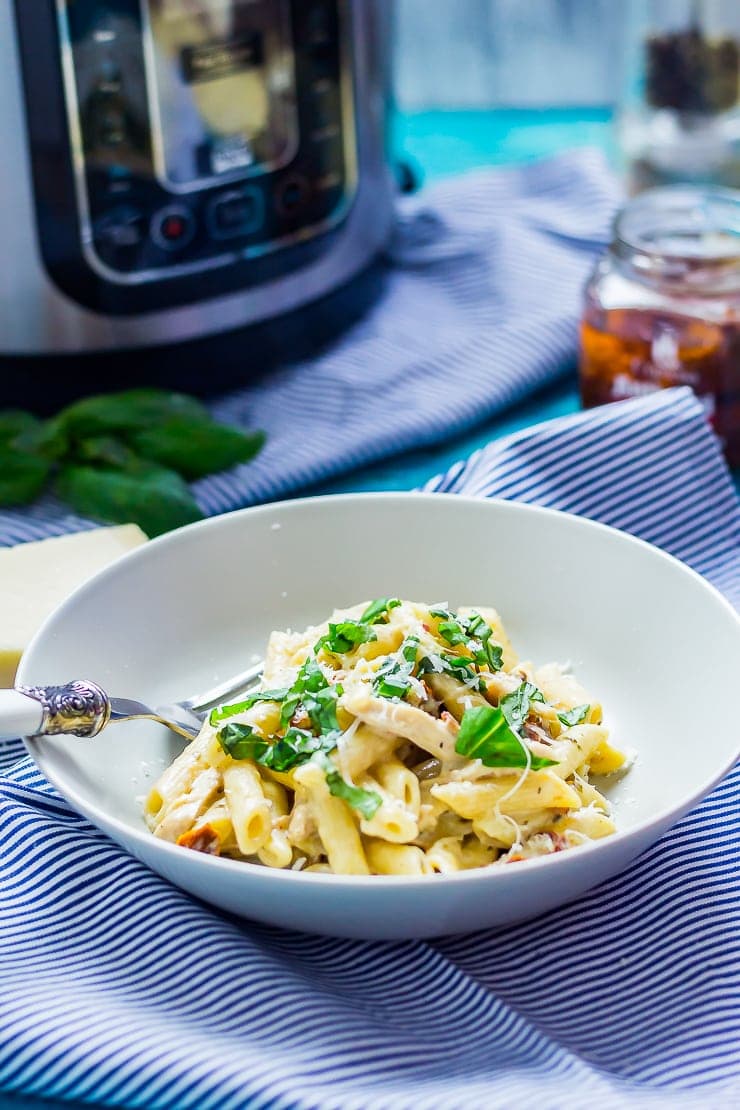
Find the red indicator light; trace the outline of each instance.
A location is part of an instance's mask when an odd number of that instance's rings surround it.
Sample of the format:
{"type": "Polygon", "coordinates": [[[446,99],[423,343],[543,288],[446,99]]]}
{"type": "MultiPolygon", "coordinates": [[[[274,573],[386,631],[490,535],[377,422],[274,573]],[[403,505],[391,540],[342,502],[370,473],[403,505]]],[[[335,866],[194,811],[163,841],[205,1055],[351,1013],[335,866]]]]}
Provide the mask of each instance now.
{"type": "Polygon", "coordinates": [[[180,216],[169,216],[164,221],[162,227],[162,233],[164,237],[170,240],[175,240],[180,238],[183,234],[185,230],[185,222],[180,216]]]}

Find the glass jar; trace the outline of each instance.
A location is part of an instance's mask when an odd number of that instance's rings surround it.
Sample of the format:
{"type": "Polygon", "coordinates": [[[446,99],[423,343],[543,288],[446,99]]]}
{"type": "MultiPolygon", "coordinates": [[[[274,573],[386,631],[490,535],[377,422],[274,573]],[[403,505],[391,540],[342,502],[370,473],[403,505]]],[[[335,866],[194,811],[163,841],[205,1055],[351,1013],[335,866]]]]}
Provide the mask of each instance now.
{"type": "Polygon", "coordinates": [[[732,466],[740,466],[740,191],[688,186],[674,186],[647,192],[633,199],[616,219],[611,247],[595,268],[586,288],[580,343],[581,398],[586,406],[639,396],[656,389],[689,384],[703,401],[732,466]]]}
{"type": "Polygon", "coordinates": [[[740,0],[630,0],[624,88],[618,126],[621,146],[628,165],[628,178],[632,191],[679,182],[706,183],[740,188],[740,0]]]}

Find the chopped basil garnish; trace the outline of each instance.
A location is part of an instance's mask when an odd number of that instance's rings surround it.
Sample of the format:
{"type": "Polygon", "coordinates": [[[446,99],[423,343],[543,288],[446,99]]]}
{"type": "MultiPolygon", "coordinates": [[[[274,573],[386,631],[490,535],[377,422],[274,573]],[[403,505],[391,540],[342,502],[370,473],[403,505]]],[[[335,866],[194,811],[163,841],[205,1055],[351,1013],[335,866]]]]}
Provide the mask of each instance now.
{"type": "Polygon", "coordinates": [[[445,610],[435,609],[430,611],[431,615],[440,619],[438,630],[440,637],[453,647],[462,646],[469,650],[473,661],[478,665],[496,672],[502,668],[502,657],[503,651],[502,646],[491,642],[493,631],[480,614],[473,613],[468,617],[461,617],[445,610]]]}
{"type": "Polygon", "coordinates": [[[327,752],[336,747],[338,733],[321,737],[316,737],[306,730],[290,728],[284,737],[269,742],[257,736],[249,725],[232,723],[225,726],[217,733],[219,742],[224,751],[236,760],[249,759],[275,771],[287,771],[306,762],[317,752],[327,752]]]}
{"type": "Polygon", "coordinates": [[[502,658],[503,650],[501,645],[491,642],[493,631],[479,614],[474,613],[467,620],[466,625],[467,631],[472,640],[480,640],[481,647],[477,648],[473,642],[469,645],[473,653],[473,657],[479,665],[486,666],[492,671],[502,670],[503,662],[502,658]]]}
{"type": "Polygon", "coordinates": [[[541,758],[530,753],[523,740],[514,732],[501,709],[490,706],[480,706],[465,710],[455,745],[455,752],[473,759],[480,759],[483,764],[490,767],[517,768],[529,767],[534,770],[554,765],[554,761],[541,758]]]}
{"type": "Polygon", "coordinates": [[[467,645],[469,637],[458,622],[450,619],[441,621],[438,627],[439,634],[448,643],[452,646],[463,645],[467,645]]]}
{"type": "Polygon", "coordinates": [[[387,617],[388,613],[394,608],[398,607],[401,603],[400,599],[394,598],[381,598],[370,603],[359,619],[360,623],[365,624],[371,624],[378,623],[382,618],[387,617]]]}
{"type": "Polygon", "coordinates": [[[250,725],[233,723],[227,725],[218,732],[218,740],[223,750],[235,760],[250,759],[258,762],[270,747],[267,742],[255,734],[250,725]]]}
{"type": "Polygon", "coordinates": [[[416,662],[419,643],[419,639],[414,636],[409,636],[403,642],[398,654],[391,657],[378,669],[373,681],[374,692],[379,696],[385,698],[398,698],[403,699],[412,685],[412,675],[416,662]]]}
{"type": "Polygon", "coordinates": [[[388,699],[396,698],[403,699],[411,686],[411,682],[409,678],[401,674],[393,675],[377,676],[374,681],[374,692],[379,696],[388,699]]]}
{"type": "Polygon", "coordinates": [[[280,726],[287,727],[299,706],[303,705],[314,726],[320,731],[335,730],[339,727],[336,718],[336,701],[339,693],[336,687],[331,686],[315,659],[307,659],[300,669],[293,685],[288,692],[281,709],[280,726]]]}
{"type": "Polygon", "coordinates": [[[499,703],[499,707],[510,726],[514,731],[519,732],[527,717],[532,702],[545,702],[544,696],[538,688],[529,682],[525,681],[513,691],[502,698],[499,703]]]}
{"type": "Polygon", "coordinates": [[[376,640],[377,636],[371,629],[361,622],[350,620],[338,623],[330,623],[328,633],[319,640],[315,647],[317,653],[322,647],[334,654],[344,654],[351,651],[360,644],[376,640]]]}
{"type": "Polygon", "coordinates": [[[333,766],[327,758],[324,764],[326,779],[330,794],[341,799],[360,813],[363,818],[370,821],[382,804],[382,798],[378,793],[354,786],[346,782],[341,775],[333,766]]]}
{"type": "Polygon", "coordinates": [[[303,729],[289,728],[284,737],[276,739],[269,752],[269,762],[262,761],[267,766],[276,771],[287,771],[306,762],[317,752],[327,752],[333,750],[336,746],[339,733],[335,732],[318,737],[303,729]]]}
{"type": "Polygon", "coordinates": [[[339,731],[339,725],[336,712],[337,701],[339,693],[335,686],[328,685],[314,693],[307,693],[302,696],[302,703],[314,727],[322,734],[339,731]]]}
{"type": "Polygon", "coordinates": [[[285,736],[275,735],[265,740],[255,734],[250,725],[230,723],[218,732],[218,738],[223,750],[236,759],[251,759],[275,771],[286,771],[307,761],[317,752],[327,752],[335,748],[341,731],[337,717],[337,700],[343,691],[340,684],[331,685],[314,658],[309,658],[302,665],[292,686],[288,689],[257,692],[238,705],[223,707],[212,712],[210,719],[212,725],[249,708],[258,701],[270,700],[282,703],[279,728],[286,729],[285,736]],[[311,729],[291,726],[291,720],[299,709],[310,719],[311,729]]]}
{"type": "Polygon", "coordinates": [[[587,704],[578,706],[566,711],[558,711],[557,716],[561,723],[567,727],[571,727],[579,724],[583,722],[590,712],[591,706],[587,704]]]}
{"type": "Polygon", "coordinates": [[[388,598],[374,600],[366,609],[358,620],[349,620],[329,624],[329,632],[316,643],[314,650],[317,653],[323,648],[334,654],[345,654],[355,649],[358,645],[376,640],[377,636],[369,626],[380,622],[387,618],[389,611],[401,604],[400,599],[388,598]]]}
{"type": "Polygon", "coordinates": [[[473,661],[469,657],[432,654],[422,658],[419,663],[419,674],[432,673],[447,673],[471,688],[481,692],[485,690],[485,684],[483,680],[473,669],[472,665],[473,661]]]}
{"type": "Polygon", "coordinates": [[[284,701],[290,691],[286,688],[276,690],[258,691],[241,702],[228,705],[220,706],[212,710],[209,716],[209,725],[215,726],[224,720],[246,711],[259,702],[263,701],[280,702],[284,701]]]}

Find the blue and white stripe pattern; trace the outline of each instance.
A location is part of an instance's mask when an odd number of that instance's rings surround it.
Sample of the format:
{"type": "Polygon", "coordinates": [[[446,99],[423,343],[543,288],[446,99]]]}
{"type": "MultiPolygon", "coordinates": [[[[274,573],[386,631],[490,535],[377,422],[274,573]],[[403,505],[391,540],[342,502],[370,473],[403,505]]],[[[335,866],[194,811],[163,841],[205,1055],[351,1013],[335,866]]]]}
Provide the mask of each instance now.
{"type": "MultiPolygon", "coordinates": [[[[572,369],[582,287],[594,259],[608,238],[610,220],[618,200],[614,179],[600,153],[583,149],[533,166],[482,171],[439,182],[416,197],[402,198],[383,297],[357,325],[320,357],[287,368],[218,402],[213,411],[222,420],[267,431],[267,446],[253,462],[232,472],[203,480],[194,487],[202,509],[208,515],[267,500],[412,447],[426,446],[463,431],[572,369]]],[[[32,511],[0,512],[0,545],[90,527],[49,498],[32,511]]]]}
{"type": "MultiPolygon", "coordinates": [[[[246,924],[194,901],[139,864],[68,808],[26,760],[0,781],[0,1088],[110,1105],[178,1110],[590,1110],[738,1107],[740,1045],[740,865],[740,776],[737,771],[624,874],[544,918],[503,930],[429,942],[371,943],[317,938],[246,924]]],[[[495,443],[428,488],[540,502],[617,524],[682,556],[740,602],[739,508],[726,468],[697,401],[685,389],[552,422],[495,443]]]]}

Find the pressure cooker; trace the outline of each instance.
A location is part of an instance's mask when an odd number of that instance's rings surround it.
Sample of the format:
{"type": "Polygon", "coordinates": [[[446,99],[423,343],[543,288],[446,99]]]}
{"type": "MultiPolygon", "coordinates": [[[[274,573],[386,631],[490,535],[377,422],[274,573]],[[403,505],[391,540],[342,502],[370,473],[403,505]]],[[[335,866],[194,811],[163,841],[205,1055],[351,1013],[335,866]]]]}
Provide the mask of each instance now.
{"type": "Polygon", "coordinates": [[[233,380],[323,339],[358,315],[383,284],[377,261],[391,230],[394,183],[387,152],[390,0],[17,0],[0,5],[0,121],[4,168],[0,183],[0,401],[53,403],[62,396],[144,380],[188,385],[201,391],[230,376],[233,380]]]}

